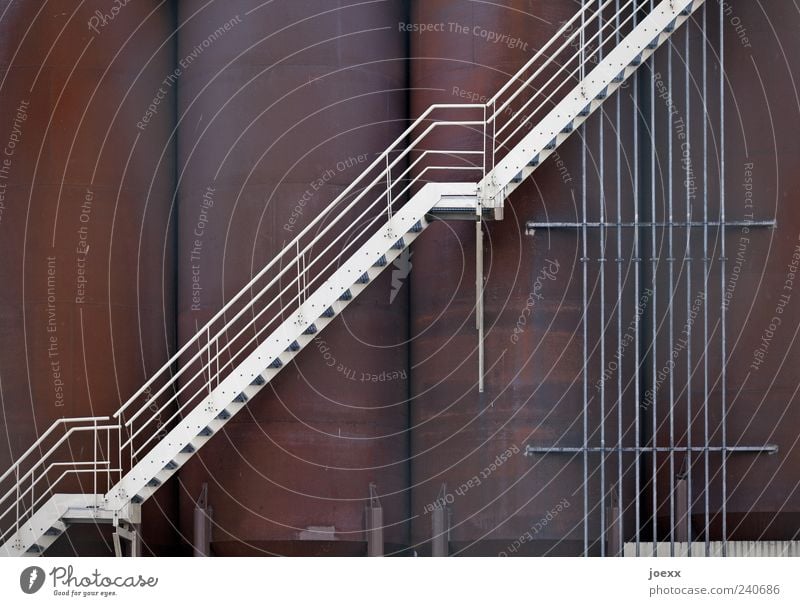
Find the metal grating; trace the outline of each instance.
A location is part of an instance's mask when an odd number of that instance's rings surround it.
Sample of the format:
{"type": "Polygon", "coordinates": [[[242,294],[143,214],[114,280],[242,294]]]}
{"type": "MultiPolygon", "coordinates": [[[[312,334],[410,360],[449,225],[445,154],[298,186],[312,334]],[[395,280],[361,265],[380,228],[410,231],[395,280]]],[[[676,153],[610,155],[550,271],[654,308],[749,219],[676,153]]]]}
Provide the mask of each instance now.
{"type": "Polygon", "coordinates": [[[706,3],[685,29],[636,74],[632,90],[601,109],[599,119],[581,127],[582,140],[580,200],[573,200],[578,220],[529,221],[526,233],[573,229],[580,254],[582,370],[582,444],[527,444],[526,456],[562,456],[582,463],[583,555],[638,556],[797,555],[797,542],[728,542],[728,457],[759,457],[777,452],[775,444],[728,444],[726,288],[728,276],[725,230],[775,228],[774,220],[727,219],[725,193],[723,6],[719,6],[719,38],[707,38],[711,9],[706,3]],[[632,158],[622,158],[622,132],[631,134],[632,158]],[[716,91],[708,78],[711,58],[718,65],[719,87],[716,91]],[[692,39],[702,37],[700,56],[692,39]]]}

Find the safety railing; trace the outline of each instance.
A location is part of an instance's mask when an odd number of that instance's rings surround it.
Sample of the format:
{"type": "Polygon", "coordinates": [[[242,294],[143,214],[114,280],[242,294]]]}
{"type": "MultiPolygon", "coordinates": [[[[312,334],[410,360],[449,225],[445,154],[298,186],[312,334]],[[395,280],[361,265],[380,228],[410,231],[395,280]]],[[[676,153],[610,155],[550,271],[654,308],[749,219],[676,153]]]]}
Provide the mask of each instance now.
{"type": "Polygon", "coordinates": [[[650,0],[599,0],[585,2],[573,17],[561,25],[555,35],[485,104],[439,104],[431,106],[305,227],[119,408],[110,424],[99,426],[100,418],[60,420],[0,480],[0,485],[12,477],[16,485],[0,499],[0,520],[12,510],[20,513],[16,523],[30,515],[45,496],[39,485],[53,486],[71,476],[92,475],[93,489],[110,488],[113,477],[134,465],[179,419],[204,401],[226,376],[254,350],[282,321],[295,312],[319,286],[425,183],[440,180],[482,180],[506,152],[590,71],[592,66],[652,10],[650,0]],[[116,444],[116,455],[107,454],[82,464],[69,458],[47,463],[64,444],[62,440],[31,466],[39,471],[19,472],[22,461],[43,449],[42,440],[51,437],[56,427],[87,421],[92,425],[68,428],[64,440],[80,432],[107,433],[108,448],[116,444]],[[64,465],[69,466],[52,483],[49,478],[64,465]],[[97,483],[102,471],[106,473],[106,481],[97,483]]]}
{"type": "Polygon", "coordinates": [[[496,158],[501,157],[516,145],[559,102],[627,35],[651,12],[654,4],[649,0],[584,0],[582,7],[573,17],[563,23],[559,30],[488,102],[489,137],[493,143],[490,165],[494,167],[496,158]]]}
{"type": "Polygon", "coordinates": [[[518,136],[526,124],[535,123],[543,109],[557,102],[559,93],[570,89],[567,84],[586,73],[590,63],[603,51],[603,45],[629,28],[649,10],[649,2],[628,0],[617,11],[613,0],[586,3],[487,104],[434,104],[417,119],[285,247],[114,414],[124,422],[120,457],[132,466],[182,416],[205,400],[226,376],[254,350],[284,319],[299,309],[311,293],[333,273],[340,263],[367,241],[423,183],[437,180],[437,174],[452,182],[458,174],[479,182],[494,165],[495,156],[518,136]],[[537,79],[547,76],[544,86],[536,88],[537,79]],[[571,46],[578,39],[580,47],[576,53],[571,46]],[[460,147],[445,142],[463,141],[460,147]],[[520,103],[519,111],[510,110],[520,103]]]}
{"type": "Polygon", "coordinates": [[[484,105],[441,104],[433,106],[415,121],[354,181],[329,205],[325,208],[192,338],[123,405],[115,415],[123,421],[122,455],[131,466],[182,416],[206,399],[224,377],[249,355],[284,319],[296,311],[315,290],[353,253],[377,231],[421,184],[437,180],[437,175],[455,171],[465,175],[464,180],[479,180],[485,173],[485,150],[473,137],[461,146],[438,147],[435,140],[445,130],[447,140],[464,140],[457,131],[482,132],[486,122],[484,105]],[[448,120],[435,119],[437,112],[448,112],[448,120]]]}
{"type": "Polygon", "coordinates": [[[120,424],[109,422],[109,417],[83,417],[85,418],[60,419],[54,422],[24,454],[0,478],[0,544],[2,544],[28,520],[42,504],[57,492],[75,492],[102,495],[121,477],[122,470],[118,456],[120,424]]]}

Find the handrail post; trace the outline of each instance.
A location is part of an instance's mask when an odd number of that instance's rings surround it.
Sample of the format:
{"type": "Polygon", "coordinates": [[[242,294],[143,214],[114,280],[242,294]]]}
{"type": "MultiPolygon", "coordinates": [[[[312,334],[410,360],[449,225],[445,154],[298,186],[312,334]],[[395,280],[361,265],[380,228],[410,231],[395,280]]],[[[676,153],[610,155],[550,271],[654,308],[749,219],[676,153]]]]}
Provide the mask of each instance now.
{"type": "Polygon", "coordinates": [[[301,308],[303,304],[303,299],[302,272],[302,259],[300,251],[300,244],[298,239],[296,243],[297,277],[298,299],[298,304],[301,308]]]}
{"type": "MultiPolygon", "coordinates": [[[[208,395],[211,395],[211,384],[214,379],[212,367],[211,354],[211,325],[206,326],[206,350],[208,354],[208,380],[205,385],[208,387],[208,395]]],[[[202,354],[200,357],[200,364],[204,363],[202,354]]]]}
{"type": "Polygon", "coordinates": [[[391,221],[392,217],[392,197],[391,190],[392,192],[391,172],[389,158],[389,152],[386,155],[386,170],[387,192],[387,220],[391,221]]]}
{"type": "Polygon", "coordinates": [[[483,166],[482,171],[482,179],[486,177],[487,171],[487,146],[486,142],[488,137],[487,107],[486,103],[483,108],[483,136],[482,145],[483,143],[482,152],[482,162],[483,166]]]}
{"type": "Polygon", "coordinates": [[[16,514],[15,519],[16,532],[19,532],[19,528],[20,516],[19,517],[20,500],[21,496],[20,495],[19,472],[19,467],[15,467],[15,486],[16,490],[15,509],[16,514]]]}
{"type": "MultiPolygon", "coordinates": [[[[108,462],[106,466],[107,470],[107,480],[106,489],[110,488],[111,484],[111,457],[110,438],[111,430],[106,428],[107,445],[106,443],[106,451],[108,459],[108,462]]],[[[104,489],[104,493],[106,492],[104,489]]]]}
{"type": "MultiPolygon", "coordinates": [[[[216,362],[216,385],[218,388],[220,381],[220,349],[219,336],[217,333],[214,340],[215,347],[215,351],[214,355],[216,362]]],[[[209,346],[209,356],[211,349],[209,346]]],[[[210,364],[209,366],[209,372],[210,370],[210,364]]]]}
{"type": "Polygon", "coordinates": [[[97,507],[97,473],[98,459],[97,455],[98,437],[97,421],[95,420],[93,423],[93,461],[92,465],[93,485],[93,492],[95,504],[95,507],[97,507]]]}

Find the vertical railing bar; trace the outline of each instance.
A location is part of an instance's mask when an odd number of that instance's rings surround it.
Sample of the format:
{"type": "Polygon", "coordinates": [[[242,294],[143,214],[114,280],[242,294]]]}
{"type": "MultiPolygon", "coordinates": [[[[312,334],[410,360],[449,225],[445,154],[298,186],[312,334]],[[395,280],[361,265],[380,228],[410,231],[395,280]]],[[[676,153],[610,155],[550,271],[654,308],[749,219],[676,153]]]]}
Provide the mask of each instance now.
{"type": "Polygon", "coordinates": [[[705,32],[707,28],[707,3],[702,7],[703,33],[702,67],[703,129],[703,182],[704,198],[703,257],[705,302],[704,307],[704,365],[704,472],[705,476],[704,497],[704,514],[705,530],[704,528],[706,557],[710,557],[711,552],[710,543],[710,501],[709,497],[710,489],[709,456],[709,396],[708,363],[709,348],[708,337],[708,299],[709,273],[708,230],[708,191],[707,170],[708,132],[706,114],[707,96],[707,42],[705,36],[705,32]]]}
{"type": "MultiPolygon", "coordinates": [[[[635,342],[635,371],[634,375],[635,391],[635,531],[635,554],[639,558],[641,545],[641,468],[641,430],[640,407],[641,403],[640,364],[640,314],[637,306],[634,316],[635,342]]],[[[634,150],[634,227],[635,295],[638,306],[640,300],[641,276],[642,263],[640,245],[640,185],[639,162],[639,101],[640,73],[637,69],[634,74],[633,99],[634,103],[633,122],[634,134],[633,138],[634,150]]],[[[633,7],[633,28],[638,25],[638,11],[633,7]]]]}
{"type": "Polygon", "coordinates": [[[111,484],[111,470],[113,462],[112,458],[111,447],[110,449],[111,437],[110,439],[111,430],[107,428],[106,432],[107,442],[107,446],[106,451],[108,454],[107,476],[106,481],[107,481],[106,488],[110,488],[111,484]]]}
{"type": "Polygon", "coordinates": [[[92,434],[93,438],[93,461],[92,466],[93,474],[92,472],[93,480],[93,499],[96,508],[98,504],[97,499],[97,473],[98,459],[97,455],[98,441],[98,435],[97,422],[96,419],[93,423],[93,430],[92,434]]]}
{"type": "MultiPolygon", "coordinates": [[[[651,455],[652,471],[651,483],[652,501],[652,542],[653,555],[657,556],[657,543],[658,539],[657,520],[658,505],[657,486],[658,456],[656,448],[658,427],[657,404],[658,397],[657,390],[658,357],[657,344],[658,333],[657,300],[657,279],[658,267],[656,242],[657,238],[656,195],[656,136],[657,130],[655,120],[655,80],[653,76],[655,72],[655,59],[653,55],[648,61],[651,73],[650,86],[650,178],[651,222],[651,265],[653,292],[652,337],[651,349],[652,355],[652,375],[651,379],[652,389],[651,416],[652,420],[652,431],[651,442],[654,450],[651,455]]],[[[650,0],[650,8],[652,12],[655,0],[650,0]]]]}
{"type": "Polygon", "coordinates": [[[487,105],[484,105],[483,110],[483,130],[482,153],[482,182],[485,178],[487,173],[487,147],[486,142],[488,135],[487,110],[487,105]]]}
{"type": "MultiPolygon", "coordinates": [[[[586,122],[582,128],[583,133],[582,160],[582,210],[583,226],[582,230],[583,274],[582,296],[583,302],[583,422],[583,498],[584,512],[583,521],[584,557],[588,557],[589,538],[588,519],[588,376],[588,321],[587,317],[588,309],[588,277],[587,206],[587,133],[586,122]]],[[[583,86],[583,74],[585,51],[584,43],[585,14],[581,14],[581,78],[583,86]]]]}
{"type": "Polygon", "coordinates": [[[727,428],[727,329],[726,325],[727,315],[725,296],[727,266],[725,237],[726,231],[725,167],[725,123],[724,119],[725,105],[725,74],[724,51],[724,12],[725,6],[721,1],[719,13],[720,100],[720,179],[720,217],[721,249],[721,350],[722,365],[721,372],[721,424],[722,458],[722,557],[727,556],[727,428]]]}
{"type": "MultiPolygon", "coordinates": [[[[605,193],[604,140],[604,126],[605,110],[601,105],[599,115],[599,159],[600,203],[600,304],[601,327],[600,340],[601,361],[600,366],[601,370],[600,377],[601,382],[600,403],[600,440],[601,444],[600,465],[601,502],[600,513],[600,536],[601,558],[606,555],[605,543],[606,539],[606,514],[605,510],[606,496],[605,469],[606,460],[605,445],[605,336],[606,327],[605,304],[606,235],[605,193]]],[[[599,5],[597,26],[599,31],[598,46],[598,58],[600,62],[603,58],[602,9],[602,0],[598,0],[599,5]]]]}
{"type": "MultiPolygon", "coordinates": [[[[619,556],[623,555],[624,547],[623,514],[624,509],[623,496],[623,403],[622,388],[623,362],[621,353],[623,312],[622,277],[623,266],[622,253],[622,230],[620,226],[622,222],[622,205],[621,180],[622,169],[621,144],[616,146],[616,178],[617,200],[617,298],[617,354],[618,359],[617,380],[618,445],[617,494],[617,516],[618,544],[621,552],[613,555],[619,556]]],[[[616,12],[616,29],[615,42],[619,45],[621,33],[619,29],[620,25],[620,0],[616,0],[615,4],[616,12]]],[[[616,128],[619,132],[621,128],[621,95],[618,91],[616,98],[616,128]]]]}
{"type": "Polygon", "coordinates": [[[19,471],[19,467],[15,467],[15,486],[16,490],[15,509],[15,520],[16,532],[19,532],[20,521],[20,517],[19,512],[21,495],[20,494],[19,471]]]}
{"type": "MultiPolygon", "coordinates": [[[[210,330],[210,325],[207,329],[207,346],[208,368],[208,378],[207,382],[208,394],[210,398],[212,392],[213,386],[213,381],[211,359],[212,353],[212,342],[210,330]]],[[[202,365],[202,355],[199,360],[202,365]]],[[[218,365],[218,360],[216,362],[218,365]]]]}
{"type": "Polygon", "coordinates": [[[391,172],[389,158],[389,153],[386,156],[386,176],[387,198],[387,220],[392,220],[392,199],[391,192],[392,188],[391,179],[391,172]]]}
{"type": "MultiPolygon", "coordinates": [[[[674,312],[673,307],[675,299],[674,263],[673,198],[674,193],[673,176],[674,167],[673,158],[673,147],[672,114],[671,107],[668,107],[667,115],[668,147],[668,244],[669,250],[668,257],[669,279],[669,356],[671,361],[674,350],[674,312]]],[[[675,401],[674,396],[674,366],[669,373],[669,475],[670,479],[669,490],[670,525],[670,556],[675,557],[675,449],[674,412],[675,401]]],[[[672,41],[670,38],[667,50],[668,72],[667,76],[670,99],[672,98],[673,70],[673,60],[672,41]]]]}
{"type": "MultiPolygon", "coordinates": [[[[686,455],[687,465],[687,517],[686,522],[687,554],[690,558],[692,554],[692,531],[691,518],[693,507],[692,468],[692,428],[693,422],[692,399],[692,381],[693,377],[692,354],[692,332],[693,322],[687,321],[691,316],[692,294],[692,275],[693,264],[691,243],[692,203],[690,184],[688,176],[685,180],[686,194],[686,251],[687,263],[686,286],[687,347],[687,435],[686,439],[687,447],[686,455]]],[[[691,136],[690,45],[689,26],[684,28],[685,38],[685,81],[686,123],[687,141],[691,143],[691,136]]]]}

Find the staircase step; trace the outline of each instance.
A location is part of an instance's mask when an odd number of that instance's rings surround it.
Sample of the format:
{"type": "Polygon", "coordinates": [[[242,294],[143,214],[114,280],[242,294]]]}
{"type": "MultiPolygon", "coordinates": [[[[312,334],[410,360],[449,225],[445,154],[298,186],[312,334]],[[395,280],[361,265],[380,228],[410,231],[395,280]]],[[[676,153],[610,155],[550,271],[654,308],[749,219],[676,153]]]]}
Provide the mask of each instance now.
{"type": "Polygon", "coordinates": [[[352,300],[353,297],[351,292],[348,288],[339,298],[340,301],[348,301],[352,300]]]}
{"type": "Polygon", "coordinates": [[[546,150],[553,150],[556,148],[557,144],[557,139],[553,138],[545,147],[546,150]]]}
{"type": "Polygon", "coordinates": [[[369,283],[370,279],[368,274],[364,273],[358,278],[357,283],[361,284],[365,284],[369,283]]]}
{"type": "Polygon", "coordinates": [[[335,316],[335,312],[332,307],[328,307],[322,315],[322,317],[329,318],[331,318],[335,316]]]}
{"type": "Polygon", "coordinates": [[[385,267],[387,264],[387,260],[385,255],[382,255],[376,262],[374,265],[378,267],[385,267]]]}
{"type": "Polygon", "coordinates": [[[422,222],[421,221],[417,221],[412,227],[410,231],[414,233],[418,233],[422,232],[423,228],[422,222]]]}
{"type": "Polygon", "coordinates": [[[528,164],[528,167],[536,167],[540,164],[539,155],[538,155],[531,159],[528,164]]]}
{"type": "Polygon", "coordinates": [[[391,247],[394,249],[401,250],[405,248],[406,246],[405,242],[403,238],[401,238],[391,247]]]}
{"type": "Polygon", "coordinates": [[[185,446],[181,451],[181,453],[188,454],[192,454],[196,452],[196,448],[190,443],[185,446]]]}
{"type": "Polygon", "coordinates": [[[178,463],[174,461],[169,461],[164,468],[165,470],[172,471],[178,468],[178,463]]]}
{"type": "Polygon", "coordinates": [[[231,416],[230,412],[224,409],[217,415],[216,419],[219,420],[224,421],[228,420],[231,416]]]}
{"type": "Polygon", "coordinates": [[[290,345],[287,349],[286,351],[290,351],[294,352],[298,351],[301,347],[299,343],[295,340],[290,345]]]}
{"type": "Polygon", "coordinates": [[[522,182],[524,177],[523,172],[519,172],[512,180],[513,183],[520,183],[522,182]]]}
{"type": "Polygon", "coordinates": [[[308,326],[303,333],[305,335],[309,335],[316,334],[317,332],[317,328],[315,324],[312,324],[308,326]]]}
{"type": "Polygon", "coordinates": [[[209,437],[213,435],[214,431],[208,426],[205,427],[205,428],[201,430],[198,434],[198,438],[200,436],[205,437],[209,437]]]}
{"type": "Polygon", "coordinates": [[[278,369],[282,367],[283,363],[280,358],[275,358],[270,364],[267,368],[274,369],[278,369]]]}
{"type": "Polygon", "coordinates": [[[253,380],[250,385],[253,386],[260,386],[265,384],[266,383],[266,379],[262,376],[261,375],[257,375],[253,380]]]}
{"type": "Polygon", "coordinates": [[[574,128],[573,123],[570,123],[562,129],[561,133],[564,134],[569,134],[573,132],[574,128]]]}
{"type": "Polygon", "coordinates": [[[154,488],[159,488],[157,487],[161,486],[162,482],[156,478],[152,478],[147,484],[147,486],[154,488]]]}
{"type": "Polygon", "coordinates": [[[61,529],[54,527],[50,527],[45,533],[46,536],[57,536],[61,535],[63,531],[61,529]]]}

